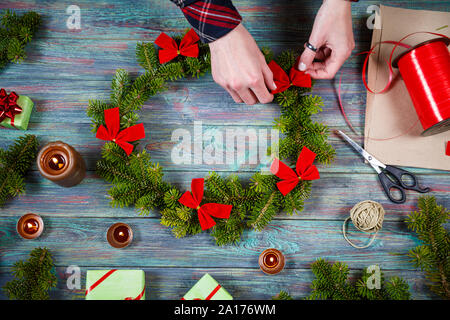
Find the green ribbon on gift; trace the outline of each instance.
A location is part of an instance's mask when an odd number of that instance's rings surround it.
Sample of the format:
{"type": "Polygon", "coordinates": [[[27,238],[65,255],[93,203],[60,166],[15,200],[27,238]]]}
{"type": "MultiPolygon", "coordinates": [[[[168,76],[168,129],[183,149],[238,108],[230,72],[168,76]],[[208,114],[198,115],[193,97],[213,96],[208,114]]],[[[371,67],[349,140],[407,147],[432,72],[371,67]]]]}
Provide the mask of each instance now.
{"type": "Polygon", "coordinates": [[[205,274],[186,294],[183,298],[183,300],[233,300],[233,298],[213,277],[208,274],[205,274]]]}

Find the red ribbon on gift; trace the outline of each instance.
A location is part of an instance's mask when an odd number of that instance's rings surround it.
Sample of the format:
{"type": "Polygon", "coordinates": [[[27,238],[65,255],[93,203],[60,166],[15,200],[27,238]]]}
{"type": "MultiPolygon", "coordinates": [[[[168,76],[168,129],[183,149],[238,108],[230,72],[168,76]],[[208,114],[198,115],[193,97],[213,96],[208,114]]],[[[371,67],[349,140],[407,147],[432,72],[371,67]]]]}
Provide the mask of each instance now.
{"type": "Polygon", "coordinates": [[[229,218],[232,210],[232,205],[228,205],[213,203],[208,203],[201,206],[200,205],[203,198],[204,186],[204,179],[202,178],[200,179],[193,179],[191,183],[191,187],[192,193],[187,191],[183,194],[179,200],[180,203],[190,208],[197,210],[200,224],[202,230],[207,230],[217,224],[212,217],[227,219],[229,218]]]}
{"type": "Polygon", "coordinates": [[[119,108],[112,108],[104,111],[106,127],[106,129],[102,124],[99,128],[96,135],[98,139],[115,142],[118,145],[125,151],[128,156],[133,152],[134,146],[128,142],[130,142],[145,138],[145,132],[143,124],[138,124],[125,129],[120,132],[120,113],[119,108]]]}
{"type": "Polygon", "coordinates": [[[16,115],[21,113],[22,112],[22,108],[16,104],[19,97],[15,92],[12,92],[8,95],[3,87],[0,91],[0,122],[1,122],[6,118],[10,118],[11,120],[11,125],[14,126],[14,119],[16,115]]]}
{"type": "Polygon", "coordinates": [[[268,65],[272,72],[274,81],[277,88],[270,93],[274,94],[282,92],[286,90],[292,86],[303,87],[311,88],[312,82],[310,75],[298,70],[293,67],[291,69],[289,75],[274,61],[271,61],[268,65]]]}
{"type": "Polygon", "coordinates": [[[196,33],[192,28],[185,35],[181,41],[179,46],[173,38],[162,32],[155,41],[155,44],[161,48],[159,51],[159,60],[161,64],[168,62],[175,58],[179,55],[190,57],[198,57],[199,53],[199,48],[197,43],[200,39],[196,33]]]}
{"type": "Polygon", "coordinates": [[[281,193],[285,196],[290,192],[296,187],[300,180],[315,180],[320,179],[320,176],[317,167],[313,164],[316,154],[309,149],[304,146],[299,155],[296,165],[296,172],[278,159],[275,159],[271,166],[271,172],[283,181],[278,182],[277,186],[281,193]]]}
{"type": "MultiPolygon", "coordinates": [[[[118,270],[116,269],[111,269],[104,275],[94,283],[86,290],[85,294],[86,296],[94,289],[104,281],[115,272],[118,270]]],[[[141,300],[145,292],[145,284],[143,290],[135,299],[134,297],[134,299],[130,297],[125,298],[124,300],[141,300]]]]}
{"type": "MultiPolygon", "coordinates": [[[[220,290],[221,286],[219,283],[216,287],[204,300],[211,300],[212,297],[220,290]]],[[[196,298],[193,300],[201,300],[203,299],[196,298]]],[[[185,300],[184,297],[180,300],[185,300]]]]}

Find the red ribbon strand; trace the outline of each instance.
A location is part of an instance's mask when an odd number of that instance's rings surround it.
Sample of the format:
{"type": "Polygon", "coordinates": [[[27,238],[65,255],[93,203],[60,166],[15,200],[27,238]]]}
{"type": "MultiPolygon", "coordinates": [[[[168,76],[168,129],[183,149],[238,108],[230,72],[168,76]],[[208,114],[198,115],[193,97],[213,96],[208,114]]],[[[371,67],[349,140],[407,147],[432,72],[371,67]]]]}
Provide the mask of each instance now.
{"type": "Polygon", "coordinates": [[[279,93],[287,90],[292,86],[311,88],[312,82],[310,75],[307,74],[292,67],[290,71],[289,76],[275,61],[271,61],[268,65],[272,72],[274,81],[277,88],[270,93],[274,94],[279,93]]]}
{"type": "Polygon", "coordinates": [[[11,125],[14,126],[14,119],[16,115],[21,113],[22,112],[22,108],[18,105],[17,106],[17,101],[19,97],[15,92],[12,92],[8,95],[3,87],[0,91],[0,122],[1,122],[6,118],[10,118],[11,120],[11,125]]]}
{"type": "Polygon", "coordinates": [[[171,61],[179,55],[190,57],[198,57],[199,53],[199,48],[197,43],[200,39],[196,33],[192,28],[182,39],[179,46],[173,38],[162,32],[155,41],[155,44],[161,48],[159,51],[159,60],[161,64],[171,61]]]}
{"type": "MultiPolygon", "coordinates": [[[[394,73],[392,65],[393,57],[395,51],[399,46],[410,50],[410,52],[403,56],[399,61],[399,69],[410,95],[423,128],[426,130],[446,119],[450,117],[450,55],[444,42],[433,42],[411,49],[411,46],[403,43],[404,40],[416,34],[428,34],[450,39],[446,36],[438,33],[423,31],[419,31],[406,35],[398,41],[383,41],[376,44],[368,51],[358,53],[357,55],[366,54],[364,61],[362,72],[362,78],[364,85],[368,91],[374,94],[379,94],[388,91],[394,79],[394,73]],[[394,45],[387,63],[389,71],[389,76],[385,87],[379,91],[374,91],[368,86],[366,73],[370,55],[374,53],[375,48],[382,44],[390,44],[394,45]]],[[[345,112],[341,95],[341,84],[344,71],[342,72],[339,80],[338,97],[339,107],[344,118],[350,128],[356,133],[345,112]]],[[[418,121],[410,126],[406,131],[394,136],[386,138],[376,138],[368,137],[368,139],[379,141],[385,141],[394,139],[408,134],[416,125],[418,121]]]]}
{"type": "Polygon", "coordinates": [[[138,124],[120,131],[120,113],[119,108],[112,108],[104,111],[106,127],[105,128],[102,124],[99,128],[96,135],[97,138],[102,140],[115,142],[118,145],[125,151],[128,156],[133,152],[134,146],[128,142],[139,140],[145,138],[145,132],[143,124],[138,124]]]}
{"type": "Polygon", "coordinates": [[[277,186],[281,193],[285,196],[289,193],[296,187],[300,180],[315,180],[320,179],[320,176],[317,167],[313,164],[316,154],[306,147],[303,148],[299,155],[296,165],[296,172],[278,159],[275,159],[271,166],[271,172],[283,181],[278,182],[277,186]]]}
{"type": "Polygon", "coordinates": [[[204,179],[202,178],[200,179],[193,179],[191,183],[191,189],[192,193],[187,191],[183,194],[179,200],[180,203],[190,208],[197,210],[200,224],[202,230],[206,230],[211,228],[217,224],[212,217],[220,218],[225,219],[229,219],[232,209],[232,205],[228,205],[213,203],[208,203],[200,206],[203,198],[204,186],[204,179]]]}

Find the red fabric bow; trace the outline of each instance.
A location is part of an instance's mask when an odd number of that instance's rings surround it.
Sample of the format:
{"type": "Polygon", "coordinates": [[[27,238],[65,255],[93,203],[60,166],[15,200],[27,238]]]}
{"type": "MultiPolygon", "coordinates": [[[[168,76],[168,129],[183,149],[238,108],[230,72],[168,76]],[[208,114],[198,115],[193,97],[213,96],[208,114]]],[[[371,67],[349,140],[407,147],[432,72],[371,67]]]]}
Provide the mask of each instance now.
{"type": "Polygon", "coordinates": [[[0,91],[0,122],[1,122],[6,118],[10,118],[11,120],[11,125],[14,126],[14,121],[15,115],[19,114],[22,112],[22,108],[16,104],[19,97],[15,92],[12,92],[8,95],[3,87],[0,91]]]}
{"type": "Polygon", "coordinates": [[[287,74],[275,61],[271,61],[268,65],[272,72],[274,81],[277,87],[275,90],[271,91],[272,94],[280,93],[286,90],[291,86],[304,87],[311,88],[312,83],[310,75],[296,69],[293,66],[290,71],[289,76],[287,74]]]}
{"type": "Polygon", "coordinates": [[[168,62],[175,58],[179,55],[190,57],[198,57],[199,53],[199,48],[197,43],[200,39],[196,33],[192,28],[183,38],[178,46],[175,40],[166,34],[162,32],[155,41],[155,44],[161,48],[159,51],[159,60],[161,64],[168,62]]]}
{"type": "Polygon", "coordinates": [[[200,206],[203,196],[204,188],[204,179],[202,178],[200,179],[193,179],[191,183],[191,187],[192,193],[187,191],[183,194],[179,200],[180,203],[188,207],[193,209],[197,209],[200,223],[202,230],[207,230],[217,224],[212,217],[227,219],[229,218],[232,210],[232,205],[228,205],[213,203],[208,203],[200,206]]]}
{"type": "Polygon", "coordinates": [[[138,124],[120,131],[120,113],[119,108],[112,108],[104,111],[105,118],[106,128],[102,125],[98,129],[96,136],[98,139],[115,142],[118,145],[125,151],[128,156],[133,152],[134,146],[127,142],[130,142],[145,138],[145,132],[143,124],[138,124]]]}
{"type": "Polygon", "coordinates": [[[317,167],[313,164],[316,154],[304,146],[299,156],[296,165],[296,172],[278,159],[275,159],[271,166],[271,172],[283,181],[278,182],[277,186],[281,193],[285,196],[294,189],[299,182],[299,180],[315,180],[320,179],[320,176],[317,167]]]}

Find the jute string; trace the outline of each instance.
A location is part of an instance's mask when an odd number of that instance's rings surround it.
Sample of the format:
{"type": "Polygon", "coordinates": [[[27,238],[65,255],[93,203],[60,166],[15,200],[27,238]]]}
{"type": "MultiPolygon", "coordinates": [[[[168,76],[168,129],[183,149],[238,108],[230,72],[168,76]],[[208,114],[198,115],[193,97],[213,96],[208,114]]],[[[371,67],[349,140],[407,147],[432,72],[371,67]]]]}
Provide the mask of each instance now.
{"type": "Polygon", "coordinates": [[[384,209],[381,204],[374,201],[366,200],[358,203],[350,210],[350,216],[344,221],[343,228],[343,235],[346,241],[355,248],[362,249],[369,247],[372,244],[376,237],[378,232],[382,227],[383,222],[385,213],[384,209]],[[351,219],[356,228],[361,231],[365,233],[373,234],[368,244],[363,246],[359,246],[354,244],[348,239],[347,234],[346,226],[349,219],[351,219]]]}

